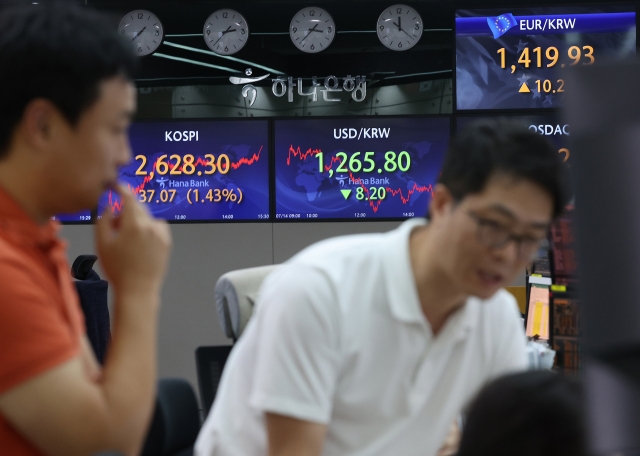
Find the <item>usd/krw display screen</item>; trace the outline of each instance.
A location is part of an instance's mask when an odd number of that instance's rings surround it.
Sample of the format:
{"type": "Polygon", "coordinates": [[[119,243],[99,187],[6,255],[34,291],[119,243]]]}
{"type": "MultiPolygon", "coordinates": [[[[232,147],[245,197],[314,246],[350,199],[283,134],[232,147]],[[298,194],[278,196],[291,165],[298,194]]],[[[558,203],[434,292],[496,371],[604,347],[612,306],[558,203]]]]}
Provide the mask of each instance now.
{"type": "Polygon", "coordinates": [[[591,65],[606,58],[626,58],[636,55],[636,14],[633,8],[628,6],[607,6],[598,7],[543,7],[519,9],[461,10],[456,11],[456,84],[457,110],[556,108],[562,106],[566,88],[563,72],[567,67],[591,65]]]}
{"type": "Polygon", "coordinates": [[[441,117],[433,118],[363,118],[275,120],[275,135],[276,219],[292,220],[386,218],[406,218],[425,215],[450,139],[450,119],[441,117]]]}
{"type": "MultiPolygon", "coordinates": [[[[120,171],[120,181],[129,186],[138,196],[139,201],[146,204],[155,217],[173,221],[261,220],[269,218],[269,187],[268,120],[233,121],[229,120],[211,121],[160,122],[134,123],[129,131],[134,160],[120,171]]],[[[110,206],[116,213],[121,209],[121,200],[115,192],[107,192],[100,200],[99,213],[110,206]]]]}
{"type": "MultiPolygon", "coordinates": [[[[519,115],[515,116],[511,115],[507,118],[513,121],[520,122],[530,130],[547,138],[558,148],[558,152],[562,157],[565,162],[570,162],[569,138],[571,131],[570,125],[559,120],[559,116],[555,114],[541,114],[537,115],[519,115]]],[[[490,119],[487,117],[473,117],[458,117],[456,121],[456,131],[460,132],[473,121],[490,119]]]]}

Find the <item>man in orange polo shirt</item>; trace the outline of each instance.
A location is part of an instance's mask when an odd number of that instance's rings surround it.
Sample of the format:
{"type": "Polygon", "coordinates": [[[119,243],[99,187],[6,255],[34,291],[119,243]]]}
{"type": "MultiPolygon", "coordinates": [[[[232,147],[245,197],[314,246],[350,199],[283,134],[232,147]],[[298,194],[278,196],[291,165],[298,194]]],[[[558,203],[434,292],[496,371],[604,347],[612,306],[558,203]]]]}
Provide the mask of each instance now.
{"type": "Polygon", "coordinates": [[[152,410],[155,380],[155,343],[159,296],[170,249],[170,234],[167,225],[153,219],[127,190],[117,185],[117,169],[131,159],[127,130],[135,109],[135,88],[131,81],[136,63],[127,43],[121,43],[107,20],[85,8],[60,4],[30,5],[0,11],[0,454],[16,456],[33,455],[88,455],[112,449],[131,456],[139,452],[152,410]],[[109,187],[121,193],[125,205],[117,220],[109,212],[96,225],[97,254],[115,292],[115,331],[104,368],[100,369],[88,345],[83,320],[66,261],[64,242],[57,237],[57,225],[51,221],[52,215],[95,207],[102,192],[109,187]]]}

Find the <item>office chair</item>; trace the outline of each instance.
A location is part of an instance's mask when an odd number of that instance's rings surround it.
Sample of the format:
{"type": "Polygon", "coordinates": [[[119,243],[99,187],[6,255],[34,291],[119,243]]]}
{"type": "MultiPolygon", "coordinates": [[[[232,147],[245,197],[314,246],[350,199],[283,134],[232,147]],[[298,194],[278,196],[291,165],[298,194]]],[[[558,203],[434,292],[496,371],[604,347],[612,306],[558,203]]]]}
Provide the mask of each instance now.
{"type": "MultiPolygon", "coordinates": [[[[235,343],[242,333],[252,314],[260,286],[267,275],[277,268],[277,264],[259,267],[250,268],[228,272],[219,278],[215,287],[215,298],[219,321],[227,337],[231,338],[235,343]]],[[[213,404],[224,366],[233,346],[203,346],[196,349],[196,363],[199,389],[202,402],[204,415],[208,415],[210,409],[213,404]]]]}
{"type": "Polygon", "coordinates": [[[205,418],[207,416],[214,401],[224,366],[233,346],[201,346],[196,349],[196,362],[198,383],[203,411],[205,418]]]}
{"type": "Polygon", "coordinates": [[[104,364],[111,336],[110,327],[110,318],[108,304],[108,282],[102,279],[92,268],[98,257],[94,255],[81,255],[76,258],[71,268],[71,274],[76,280],[75,284],[85,321],[87,336],[99,363],[104,364]]]}
{"type": "Polygon", "coordinates": [[[167,378],[159,380],[156,404],[151,424],[144,445],[141,456],[192,456],[195,442],[201,426],[198,404],[193,389],[187,381],[180,379],[167,378]]]}
{"type": "Polygon", "coordinates": [[[280,265],[268,265],[264,266],[244,269],[229,272],[221,276],[215,285],[215,298],[219,321],[226,335],[235,342],[241,335],[253,312],[253,309],[258,297],[259,288],[266,277],[280,265]]]}

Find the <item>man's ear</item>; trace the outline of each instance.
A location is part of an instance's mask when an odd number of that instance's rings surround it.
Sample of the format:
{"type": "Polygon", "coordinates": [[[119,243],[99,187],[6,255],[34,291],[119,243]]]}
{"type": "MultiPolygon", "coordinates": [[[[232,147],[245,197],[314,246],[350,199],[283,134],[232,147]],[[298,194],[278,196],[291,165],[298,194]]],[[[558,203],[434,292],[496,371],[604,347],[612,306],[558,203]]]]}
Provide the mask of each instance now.
{"type": "Polygon", "coordinates": [[[443,216],[452,209],[455,204],[455,201],[449,189],[444,185],[439,183],[434,186],[431,200],[429,206],[430,219],[435,220],[443,216]]]}
{"type": "Polygon", "coordinates": [[[56,118],[61,115],[56,108],[50,101],[43,99],[34,99],[28,103],[23,112],[23,115],[18,130],[23,133],[23,140],[30,144],[33,148],[40,149],[47,146],[51,139],[52,128],[56,118]]]}

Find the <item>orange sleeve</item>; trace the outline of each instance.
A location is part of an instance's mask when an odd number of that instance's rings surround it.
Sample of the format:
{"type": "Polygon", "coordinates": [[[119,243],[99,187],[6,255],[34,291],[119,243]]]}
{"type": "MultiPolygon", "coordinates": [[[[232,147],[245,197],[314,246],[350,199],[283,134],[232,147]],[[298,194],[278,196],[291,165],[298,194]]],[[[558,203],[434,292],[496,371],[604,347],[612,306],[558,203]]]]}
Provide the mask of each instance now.
{"type": "Polygon", "coordinates": [[[71,359],[78,354],[80,346],[79,340],[73,336],[63,314],[58,290],[47,290],[48,285],[37,279],[42,271],[30,269],[28,264],[22,263],[16,258],[4,258],[0,259],[0,395],[23,382],[47,371],[71,359]]]}

